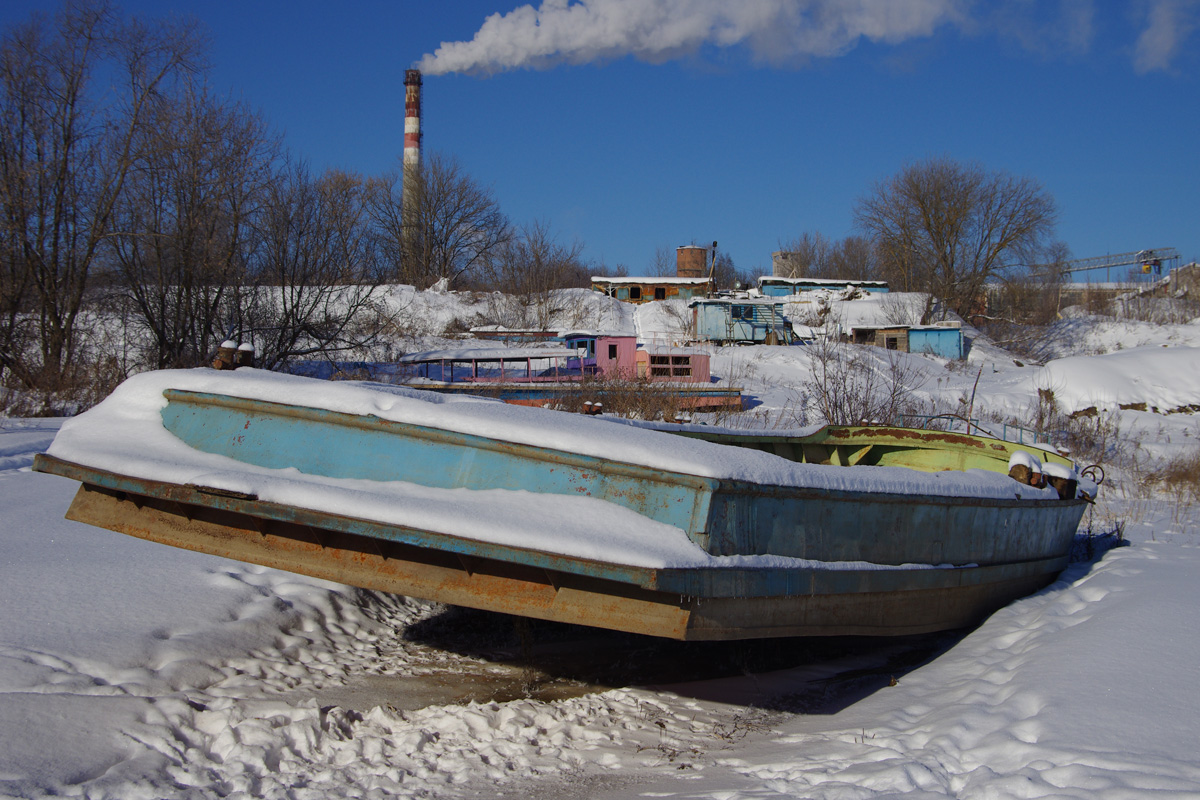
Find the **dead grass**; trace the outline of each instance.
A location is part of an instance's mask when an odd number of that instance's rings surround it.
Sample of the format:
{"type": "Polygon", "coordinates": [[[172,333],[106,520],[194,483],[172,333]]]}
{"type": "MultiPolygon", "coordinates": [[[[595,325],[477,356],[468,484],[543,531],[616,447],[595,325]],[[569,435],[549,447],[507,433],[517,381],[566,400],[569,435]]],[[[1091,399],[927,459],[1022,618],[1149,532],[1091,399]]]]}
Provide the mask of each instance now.
{"type": "Polygon", "coordinates": [[[1178,520],[1186,516],[1194,504],[1200,501],[1200,447],[1188,453],[1165,461],[1152,470],[1144,473],[1141,482],[1147,489],[1164,492],[1174,505],[1173,517],[1178,520]]]}
{"type": "Polygon", "coordinates": [[[603,413],[629,419],[674,421],[680,419],[683,411],[679,397],[672,385],[643,379],[628,379],[597,377],[590,377],[579,383],[580,389],[562,393],[553,403],[553,408],[574,413],[584,413],[586,409],[585,403],[602,403],[603,413]]]}
{"type": "Polygon", "coordinates": [[[13,379],[10,373],[5,373],[0,390],[0,415],[12,417],[49,417],[72,416],[90,408],[108,396],[129,374],[116,357],[103,357],[94,362],[73,367],[53,380],[44,379],[33,389],[23,386],[13,379]]]}
{"type": "Polygon", "coordinates": [[[1110,465],[1121,460],[1128,445],[1121,435],[1119,409],[1101,410],[1093,406],[1081,412],[1066,413],[1059,404],[1054,388],[1037,388],[1037,399],[1030,406],[1023,419],[1012,420],[1017,424],[1035,431],[1042,439],[1068,450],[1076,461],[1110,465]]]}

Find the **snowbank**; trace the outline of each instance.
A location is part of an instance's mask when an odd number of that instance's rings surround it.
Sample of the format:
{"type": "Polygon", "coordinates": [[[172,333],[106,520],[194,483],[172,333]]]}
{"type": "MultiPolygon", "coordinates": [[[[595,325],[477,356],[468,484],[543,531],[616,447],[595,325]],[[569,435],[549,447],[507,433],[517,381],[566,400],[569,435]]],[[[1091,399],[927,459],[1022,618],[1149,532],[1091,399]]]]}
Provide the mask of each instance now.
{"type": "Polygon", "coordinates": [[[1063,411],[1072,412],[1094,406],[1100,409],[1114,409],[1122,405],[1145,404],[1146,408],[1164,412],[1200,403],[1200,347],[1171,347],[1161,345],[1133,348],[1096,356],[1074,356],[1049,362],[1032,379],[1030,389],[1050,389],[1063,411]]]}

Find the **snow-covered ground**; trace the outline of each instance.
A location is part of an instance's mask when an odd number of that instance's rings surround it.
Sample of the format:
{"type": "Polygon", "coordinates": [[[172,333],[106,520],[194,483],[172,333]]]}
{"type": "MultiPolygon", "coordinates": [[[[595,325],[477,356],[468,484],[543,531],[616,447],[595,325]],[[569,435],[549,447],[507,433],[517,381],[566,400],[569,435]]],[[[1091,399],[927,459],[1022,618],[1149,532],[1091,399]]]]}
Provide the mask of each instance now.
{"type": "MultiPolygon", "coordinates": [[[[1160,413],[1199,402],[1196,324],[1139,328],[1134,336],[1109,319],[1073,317],[1074,344],[1043,365],[1030,363],[977,339],[965,364],[910,357],[925,376],[921,399],[1018,417],[1037,403],[1037,389],[1053,389],[1062,404],[1100,404],[1123,455],[1086,523],[1103,532],[1120,525],[1131,544],[1075,564],[1053,585],[998,612],[975,631],[934,641],[856,643],[809,658],[776,657],[763,672],[747,646],[743,673],[669,684],[666,672],[622,671],[634,652],[675,660],[687,674],[716,651],[602,636],[592,641],[554,627],[566,651],[590,645],[587,661],[612,662],[610,680],[585,683],[548,660],[521,660],[520,647],[495,631],[513,623],[483,615],[460,620],[436,606],[165,547],[63,520],[76,483],[28,471],[33,454],[47,449],[61,421],[0,419],[0,797],[174,798],[476,797],[675,798],[1106,798],[1200,796],[1200,613],[1200,507],[1150,484],[1160,460],[1195,453],[1200,444],[1198,416],[1160,413]],[[473,637],[501,642],[493,647],[461,646],[473,637]]],[[[757,405],[747,414],[762,424],[778,424],[795,411],[809,370],[802,348],[752,347],[715,351],[713,373],[744,387],[757,405]]],[[[632,312],[598,302],[575,313],[586,327],[672,335],[679,314],[649,305],[632,312]]],[[[405,301],[426,304],[443,327],[472,306],[462,298],[422,293],[405,301]]]]}

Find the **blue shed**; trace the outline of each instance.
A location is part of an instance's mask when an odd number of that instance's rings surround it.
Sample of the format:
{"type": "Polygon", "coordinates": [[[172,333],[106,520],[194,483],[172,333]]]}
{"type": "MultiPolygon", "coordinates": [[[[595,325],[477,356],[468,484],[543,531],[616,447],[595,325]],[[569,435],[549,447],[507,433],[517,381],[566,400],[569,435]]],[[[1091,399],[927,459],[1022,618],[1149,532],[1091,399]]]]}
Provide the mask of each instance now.
{"type": "Polygon", "coordinates": [[[964,347],[961,327],[933,326],[913,326],[908,329],[908,352],[913,353],[926,353],[949,359],[959,359],[963,358],[964,347]]]}
{"type": "Polygon", "coordinates": [[[689,304],[693,312],[693,326],[697,340],[720,343],[791,344],[796,339],[790,324],[783,312],[783,302],[764,298],[711,298],[707,299],[693,299],[689,304]]]}

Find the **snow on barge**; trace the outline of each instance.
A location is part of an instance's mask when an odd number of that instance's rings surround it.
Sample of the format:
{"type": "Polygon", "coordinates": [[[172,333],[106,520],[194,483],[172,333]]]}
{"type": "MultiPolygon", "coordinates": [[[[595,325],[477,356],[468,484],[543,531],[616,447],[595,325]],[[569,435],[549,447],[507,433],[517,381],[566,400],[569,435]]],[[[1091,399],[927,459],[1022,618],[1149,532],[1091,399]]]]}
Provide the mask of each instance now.
{"type": "Polygon", "coordinates": [[[99,406],[67,422],[34,469],[81,481],[68,518],[166,544],[364,587],[501,612],[679,639],[708,640],[807,635],[900,635],[961,627],[1050,582],[1064,566],[1092,484],[1073,475],[1062,457],[989,439],[886,428],[821,428],[785,436],[740,434],[691,427],[672,433],[590,417],[373,384],[323,381],[242,369],[166,371],[132,377],[99,406]],[[1006,475],[1010,462],[1058,464],[1064,492],[1022,484],[1006,475]]]}

